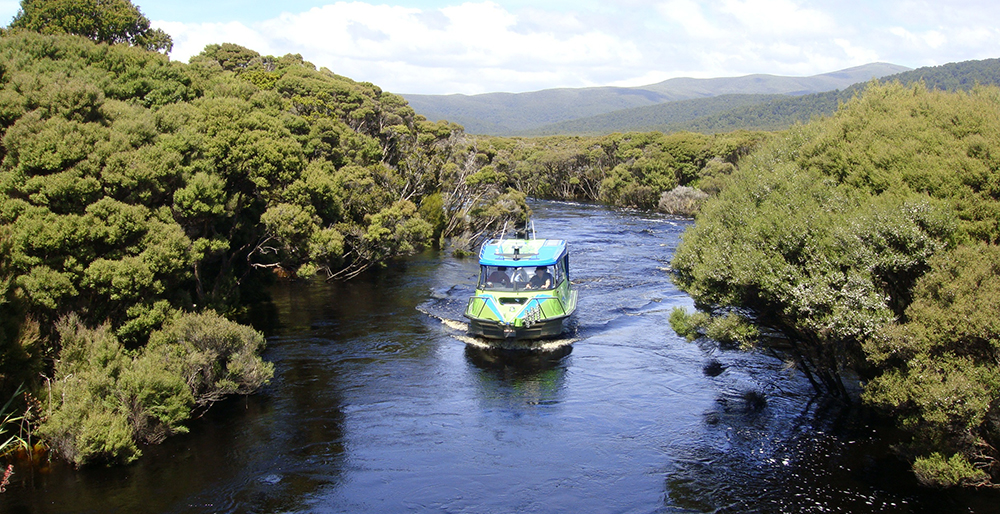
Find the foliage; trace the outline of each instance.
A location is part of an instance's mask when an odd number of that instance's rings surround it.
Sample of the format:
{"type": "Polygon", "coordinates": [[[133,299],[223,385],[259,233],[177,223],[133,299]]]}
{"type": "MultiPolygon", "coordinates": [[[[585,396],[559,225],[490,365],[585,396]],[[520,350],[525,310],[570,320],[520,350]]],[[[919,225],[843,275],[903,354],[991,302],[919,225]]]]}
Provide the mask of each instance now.
{"type": "Polygon", "coordinates": [[[672,190],[662,193],[658,202],[657,209],[662,212],[669,214],[692,217],[697,213],[700,207],[708,197],[708,194],[700,190],[686,186],[677,186],[672,190]]]}
{"type": "Polygon", "coordinates": [[[764,133],[736,132],[730,134],[711,136],[693,133],[666,134],[651,132],[645,133],[612,134],[600,137],[498,138],[474,137],[468,146],[456,148],[456,170],[476,170],[471,179],[476,184],[494,184],[497,192],[509,187],[535,197],[568,200],[598,201],[614,206],[648,209],[656,208],[661,196],[679,186],[694,187],[705,181],[716,179],[731,172],[736,161],[770,136],[764,133]]]}
{"type": "Polygon", "coordinates": [[[13,405],[18,396],[22,393],[22,388],[18,387],[13,394],[0,409],[0,456],[4,456],[18,448],[27,448],[28,444],[19,431],[14,435],[13,430],[15,425],[19,425],[25,418],[21,415],[16,415],[13,405]],[[8,437],[8,433],[12,434],[8,437]]]}
{"type": "MultiPolygon", "coordinates": [[[[130,421],[130,417],[146,419],[148,415],[147,407],[135,397],[136,391],[126,386],[124,375],[130,371],[129,356],[106,325],[95,329],[87,329],[76,316],[62,318],[58,327],[62,348],[61,358],[57,365],[49,399],[54,404],[47,421],[39,429],[39,434],[47,439],[54,450],[77,465],[97,460],[128,462],[135,460],[140,454],[130,421]]],[[[174,411],[161,416],[166,430],[184,420],[174,411]]],[[[182,397],[171,399],[182,404],[186,400],[182,397]]]]}
{"type": "Polygon", "coordinates": [[[690,314],[683,307],[676,307],[670,312],[669,321],[672,329],[679,335],[690,341],[696,340],[701,334],[704,326],[710,318],[709,314],[699,311],[690,314]]]}
{"type": "MultiPolygon", "coordinates": [[[[930,449],[946,451],[978,462],[991,464],[987,471],[997,474],[992,465],[1000,455],[995,448],[1000,434],[1000,374],[996,366],[1000,350],[1000,246],[978,244],[960,246],[951,251],[939,253],[930,262],[931,270],[918,281],[914,290],[914,299],[906,311],[906,322],[886,327],[880,335],[867,343],[866,350],[871,360],[886,367],[888,371],[872,380],[865,392],[866,399],[893,412],[903,425],[915,433],[913,452],[921,453],[930,449]]],[[[941,468],[948,460],[939,462],[941,468]]]]}
{"type": "MultiPolygon", "coordinates": [[[[834,117],[791,130],[742,160],[717,195],[706,203],[674,256],[677,284],[693,296],[698,307],[710,313],[740,314],[786,351],[817,389],[850,400],[845,376],[869,379],[863,398],[895,415],[914,436],[910,452],[915,458],[937,452],[962,458],[934,460],[957,465],[965,458],[979,470],[997,460],[1000,378],[996,371],[996,295],[998,221],[999,134],[1000,90],[988,87],[955,94],[904,85],[872,85],[857,99],[844,105],[834,117]]],[[[985,470],[996,478],[998,469],[985,470]]]]}
{"type": "Polygon", "coordinates": [[[267,382],[273,375],[273,366],[262,361],[258,355],[264,344],[263,336],[249,327],[237,324],[210,312],[178,315],[150,337],[150,344],[137,351],[129,351],[122,346],[107,325],[88,329],[75,314],[61,319],[58,325],[62,350],[56,369],[49,400],[51,411],[38,432],[48,439],[55,451],[78,466],[93,462],[130,462],[142,455],[138,445],[159,442],[169,435],[188,431],[183,424],[190,416],[192,407],[205,408],[229,394],[249,394],[267,382]]]}
{"type": "Polygon", "coordinates": [[[273,364],[263,361],[259,355],[265,344],[263,335],[251,328],[228,320],[211,311],[179,315],[150,336],[150,342],[136,361],[136,366],[145,369],[164,369],[177,374],[187,386],[191,393],[196,406],[202,409],[230,394],[250,394],[269,381],[273,375],[273,364]]]}
{"type": "Polygon", "coordinates": [[[669,320],[671,327],[676,333],[689,341],[693,341],[702,335],[724,345],[735,346],[745,349],[750,349],[756,345],[761,336],[759,328],[744,317],[734,312],[729,312],[713,315],[700,311],[696,311],[690,314],[683,308],[677,307],[672,310],[669,320]]]}
{"type": "Polygon", "coordinates": [[[262,343],[248,327],[228,326],[207,309],[232,317],[240,314],[243,296],[259,290],[272,271],[346,277],[418,250],[458,216],[461,224],[495,227],[499,216],[526,217],[525,200],[481,175],[461,184],[466,196],[451,196],[457,178],[443,172],[464,139],[458,126],[431,122],[417,116],[400,97],[315,67],[297,55],[265,56],[237,45],[210,45],[187,66],[136,44],[99,44],[77,36],[45,35],[25,29],[6,32],[0,41],[0,387],[7,394],[21,381],[37,390],[40,374],[55,377],[65,402],[47,425],[46,431],[63,454],[76,462],[132,460],[139,446],[180,430],[189,413],[227,394],[250,392],[269,378],[272,369],[256,357],[262,343]],[[192,339],[178,335],[187,322],[209,332],[192,339]],[[239,339],[249,343],[237,351],[232,345],[239,339]],[[97,363],[110,367],[99,373],[97,363]]]}
{"type": "Polygon", "coordinates": [[[956,486],[979,486],[988,484],[989,477],[983,470],[978,469],[962,456],[958,454],[953,455],[949,458],[945,458],[942,454],[935,452],[929,456],[917,458],[913,467],[916,475],[920,482],[926,485],[946,488],[956,486]]]}
{"type": "Polygon", "coordinates": [[[151,29],[149,20],[128,0],[21,0],[21,8],[9,26],[10,29],[23,29],[48,34],[70,34],[86,37],[97,42],[112,44],[123,43],[149,50],[169,52],[172,47],[171,37],[159,29],[151,29]]]}
{"type": "Polygon", "coordinates": [[[314,68],[296,56],[264,57],[235,45],[211,47],[189,66],[169,62],[164,56],[125,46],[98,46],[77,39],[21,33],[0,41],[5,62],[3,163],[0,167],[0,221],[8,232],[4,273],[10,294],[50,332],[53,320],[74,311],[90,325],[111,321],[111,329],[130,347],[141,345],[170,308],[216,307],[224,311],[235,308],[242,281],[253,280],[252,269],[279,267],[294,271],[303,266],[333,274],[344,268],[359,270],[414,249],[431,237],[414,205],[438,186],[433,179],[445,160],[434,146],[450,137],[450,127],[425,123],[394,96],[314,68]],[[257,67],[279,75],[272,90],[261,90],[238,75],[257,67]],[[383,237],[377,228],[391,221],[404,229],[392,237],[383,237]]]}

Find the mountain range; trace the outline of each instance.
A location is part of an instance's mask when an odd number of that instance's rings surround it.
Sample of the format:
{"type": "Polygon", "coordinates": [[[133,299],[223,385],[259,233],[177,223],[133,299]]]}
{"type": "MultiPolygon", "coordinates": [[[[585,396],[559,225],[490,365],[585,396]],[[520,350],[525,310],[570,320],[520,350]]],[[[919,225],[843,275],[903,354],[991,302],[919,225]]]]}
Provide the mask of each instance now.
{"type": "Polygon", "coordinates": [[[800,96],[841,90],[858,83],[910,71],[907,67],[886,63],[872,63],[865,65],[808,77],[791,77],[759,74],[737,77],[704,79],[676,78],[640,87],[561,88],[521,93],[491,93],[475,95],[433,95],[401,94],[415,111],[431,120],[443,119],[463,125],[468,133],[505,136],[603,132],[646,129],[709,116],[716,116],[732,110],[800,96]]]}

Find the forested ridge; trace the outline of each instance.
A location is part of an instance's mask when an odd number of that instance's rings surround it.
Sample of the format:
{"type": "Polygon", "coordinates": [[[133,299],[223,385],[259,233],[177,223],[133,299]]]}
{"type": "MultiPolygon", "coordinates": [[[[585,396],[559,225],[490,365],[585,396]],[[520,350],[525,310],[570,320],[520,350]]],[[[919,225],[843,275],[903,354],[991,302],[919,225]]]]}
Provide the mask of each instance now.
{"type": "MultiPolygon", "coordinates": [[[[901,71],[908,68],[884,63],[874,63],[810,77],[787,77],[757,74],[738,77],[704,79],[676,78],[645,86],[622,87],[564,88],[521,93],[489,93],[474,95],[403,95],[414,108],[431,119],[444,119],[462,124],[472,134],[502,136],[530,136],[554,134],[597,135],[619,132],[659,130],[663,126],[706,116],[726,105],[726,101],[715,100],[714,97],[742,98],[729,104],[729,110],[744,104],[749,98],[760,104],[769,96],[798,95],[843,89],[855,84],[901,71]]],[[[755,129],[759,127],[747,126],[737,128],[755,129]]]]}
{"type": "MultiPolygon", "coordinates": [[[[870,83],[864,82],[839,90],[795,96],[787,96],[734,106],[727,110],[703,115],[697,110],[691,109],[668,116],[661,116],[658,123],[645,123],[641,128],[603,117],[598,120],[581,120],[577,123],[568,123],[561,127],[565,133],[623,130],[652,130],[668,132],[689,131],[708,133],[726,132],[736,130],[784,130],[795,124],[806,123],[815,118],[833,115],[840,105],[863,93],[870,83]],[[606,120],[613,123],[601,123],[606,120]]],[[[922,83],[928,88],[949,91],[967,91],[978,85],[1000,85],[1000,59],[987,59],[976,61],[967,61],[917,69],[883,77],[873,82],[880,83],[898,82],[907,85],[922,83]]],[[[650,116],[654,110],[652,106],[635,110],[640,119],[650,116]]],[[[703,101],[695,101],[691,106],[698,108],[703,101]]]]}
{"type": "MultiPolygon", "coordinates": [[[[582,135],[599,135],[611,132],[648,132],[652,131],[667,132],[678,132],[683,130],[670,130],[671,126],[680,126],[693,120],[705,120],[740,109],[789,98],[785,95],[773,94],[729,94],[703,98],[673,101],[649,106],[619,110],[600,115],[575,119],[569,121],[547,125],[537,129],[523,132],[525,136],[559,135],[577,134],[582,135]]],[[[765,130],[770,127],[748,123],[743,126],[725,130],[699,130],[699,125],[692,125],[690,131],[709,133],[720,133],[750,127],[765,130]]]]}
{"type": "MultiPolygon", "coordinates": [[[[797,123],[806,123],[814,118],[832,115],[841,103],[848,101],[862,92],[872,77],[861,82],[841,89],[803,94],[795,93],[765,95],[759,94],[733,94],[660,103],[655,105],[646,105],[553,123],[515,133],[529,136],[554,134],[597,135],[615,132],[641,131],[721,133],[737,130],[784,130],[797,123]]],[[[967,90],[977,85],[1000,85],[1000,59],[977,60],[921,68],[879,77],[876,82],[924,83],[929,88],[947,90],[967,90]]]]}

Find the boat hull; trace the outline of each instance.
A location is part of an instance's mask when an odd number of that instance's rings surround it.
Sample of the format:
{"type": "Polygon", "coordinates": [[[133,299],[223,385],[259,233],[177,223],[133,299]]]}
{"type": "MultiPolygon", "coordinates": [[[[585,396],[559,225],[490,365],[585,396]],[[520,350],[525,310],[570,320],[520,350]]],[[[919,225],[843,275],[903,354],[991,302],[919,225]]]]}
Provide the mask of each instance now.
{"type": "Polygon", "coordinates": [[[557,318],[541,320],[529,326],[513,326],[499,323],[495,321],[470,318],[468,332],[471,336],[494,340],[530,340],[560,337],[564,330],[564,321],[568,316],[557,318]]]}

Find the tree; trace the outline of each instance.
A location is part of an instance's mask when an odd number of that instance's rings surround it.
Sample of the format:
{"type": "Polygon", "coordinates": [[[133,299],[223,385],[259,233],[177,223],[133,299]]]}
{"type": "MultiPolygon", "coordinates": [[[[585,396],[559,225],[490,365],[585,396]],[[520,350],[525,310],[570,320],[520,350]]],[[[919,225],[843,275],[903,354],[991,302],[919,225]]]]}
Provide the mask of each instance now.
{"type": "Polygon", "coordinates": [[[83,36],[98,42],[110,44],[118,44],[122,43],[143,48],[148,50],[169,52],[172,47],[172,38],[160,29],[151,29],[149,20],[128,0],[22,0],[21,8],[11,23],[9,29],[23,29],[48,34],[67,34],[83,36]]]}
{"type": "Polygon", "coordinates": [[[996,365],[1000,352],[1000,246],[978,244],[964,246],[936,255],[931,261],[932,270],[919,280],[914,290],[914,300],[906,312],[907,323],[889,326],[867,344],[869,359],[881,364],[892,364],[889,371],[873,380],[866,389],[866,399],[891,411],[916,435],[910,444],[919,478],[926,483],[945,486],[962,484],[973,485],[987,483],[989,474],[996,475],[1000,440],[1000,372],[996,365]],[[945,460],[942,453],[952,456],[945,460]]]}
{"type": "Polygon", "coordinates": [[[704,314],[671,317],[678,333],[706,333],[723,325],[716,320],[738,316],[762,329],[760,343],[777,342],[819,390],[851,400],[846,379],[865,381],[863,400],[895,418],[912,436],[907,455],[922,482],[944,486],[985,484],[1000,479],[1000,374],[996,369],[1000,331],[997,325],[1000,224],[1000,167],[996,160],[1000,138],[1000,89],[989,87],[951,93],[893,84],[868,86],[864,95],[844,105],[835,116],[790,130],[740,161],[738,170],[728,176],[719,195],[708,201],[676,252],[672,263],[677,284],[691,295],[704,314]]]}
{"type": "MultiPolygon", "coordinates": [[[[84,37],[27,30],[45,8],[52,12],[80,3],[26,2],[17,29],[0,37],[0,55],[4,55],[0,95],[0,398],[8,398],[22,381],[32,394],[46,395],[39,376],[52,384],[53,412],[41,431],[60,455],[81,465],[90,462],[126,462],[138,457],[140,446],[183,431],[192,409],[202,409],[225,395],[252,393],[271,376],[272,368],[258,358],[264,339],[249,328],[225,319],[241,315],[241,295],[260,295],[260,284],[276,274],[261,270],[345,277],[413,251],[428,242],[435,228],[421,216],[443,216],[439,168],[448,160],[454,126],[423,120],[399,97],[314,67],[295,54],[274,59],[234,45],[222,45],[185,64],[131,44],[99,44],[84,37]],[[422,201],[437,192],[438,203],[422,201]]],[[[73,19],[59,16],[47,32],[66,32],[73,19]]],[[[105,10],[109,3],[83,4],[105,10]]]]}

